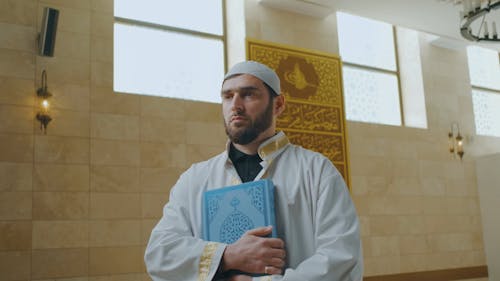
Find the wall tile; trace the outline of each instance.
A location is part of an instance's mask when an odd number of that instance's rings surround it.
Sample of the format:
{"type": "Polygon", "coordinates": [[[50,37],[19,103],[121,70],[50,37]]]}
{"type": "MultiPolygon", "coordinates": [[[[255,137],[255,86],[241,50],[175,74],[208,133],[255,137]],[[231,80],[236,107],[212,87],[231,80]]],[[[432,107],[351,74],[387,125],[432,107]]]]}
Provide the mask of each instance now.
{"type": "Polygon", "coordinates": [[[371,237],[371,252],[373,256],[395,256],[399,255],[400,251],[400,241],[398,236],[373,236],[375,237],[371,237]]]}
{"type": "Polygon", "coordinates": [[[140,111],[140,105],[141,97],[140,95],[121,93],[116,93],[113,91],[113,87],[110,86],[106,87],[92,87],[91,96],[91,108],[92,112],[99,112],[119,114],[139,115],[140,111]]]}
{"type": "Polygon", "coordinates": [[[27,52],[14,50],[4,49],[0,49],[0,61],[2,61],[2,64],[0,64],[0,76],[29,79],[33,79],[33,74],[35,69],[34,60],[34,56],[33,52],[27,52]]]}
{"type": "Polygon", "coordinates": [[[13,280],[30,280],[31,258],[31,251],[9,251],[5,252],[0,250],[0,280],[4,280],[8,281],[13,280]]]}
{"type": "Polygon", "coordinates": [[[91,0],[91,8],[93,11],[97,11],[101,13],[113,13],[113,0],[91,0]]]}
{"type": "Polygon", "coordinates": [[[88,274],[89,256],[87,248],[76,248],[74,249],[52,249],[34,250],[32,254],[33,255],[32,262],[32,279],[54,278],[84,276],[88,274]]]}
{"type": "Polygon", "coordinates": [[[176,121],[172,121],[167,119],[147,117],[142,117],[140,120],[141,140],[158,142],[171,143],[186,143],[186,128],[184,122],[176,121]]]}
{"type": "Polygon", "coordinates": [[[448,234],[436,234],[428,235],[427,239],[430,250],[431,249],[435,252],[448,252],[453,251],[476,250],[480,250],[482,247],[482,236],[472,233],[450,233],[448,234]]]}
{"type": "Polygon", "coordinates": [[[477,194],[474,190],[477,190],[477,186],[475,181],[469,181],[457,179],[449,179],[446,183],[446,194],[449,196],[459,196],[463,197],[468,196],[476,196],[477,194]]]}
{"type": "Polygon", "coordinates": [[[119,141],[101,140],[91,139],[91,163],[94,165],[107,165],[126,166],[130,166],[134,167],[139,165],[140,161],[140,146],[138,142],[119,141]]]}
{"type": "Polygon", "coordinates": [[[113,23],[114,21],[113,14],[109,13],[101,13],[93,12],[91,16],[91,33],[93,37],[98,36],[98,37],[111,38],[113,37],[113,23]]]}
{"type": "Polygon", "coordinates": [[[192,144],[215,145],[219,145],[225,143],[227,138],[225,134],[223,126],[219,123],[192,122],[186,122],[186,136],[187,144],[192,144]]]}
{"type": "Polygon", "coordinates": [[[48,164],[36,164],[35,167],[34,176],[33,189],[37,191],[89,191],[89,169],[88,165],[70,165],[48,164]]]}
{"type": "Polygon", "coordinates": [[[400,229],[399,228],[398,220],[396,216],[370,216],[370,231],[371,235],[375,235],[379,236],[386,235],[393,235],[399,233],[400,229]]]}
{"type": "Polygon", "coordinates": [[[186,160],[186,146],[183,144],[168,144],[148,142],[141,142],[141,152],[140,156],[141,160],[141,167],[155,168],[178,167],[184,167],[186,160]]]}
{"type": "Polygon", "coordinates": [[[85,221],[33,221],[33,249],[60,248],[83,248],[89,246],[88,239],[89,241],[88,232],[88,223],[85,221]]]}
{"type": "Polygon", "coordinates": [[[123,194],[109,193],[91,193],[90,200],[90,217],[93,219],[122,219],[141,218],[141,199],[140,194],[122,193],[123,194]]]}
{"type": "Polygon", "coordinates": [[[445,195],[446,191],[446,183],[444,179],[440,178],[437,178],[428,177],[421,179],[421,183],[422,193],[425,196],[441,196],[445,195]]]}
{"type": "Polygon", "coordinates": [[[141,116],[146,117],[158,117],[170,120],[178,120],[183,121],[186,117],[186,107],[188,107],[188,102],[184,100],[178,99],[159,97],[141,96],[141,116]]]}
{"type": "MultiPolygon", "coordinates": [[[[93,37],[91,41],[91,61],[113,63],[113,57],[114,53],[113,46],[113,38],[93,37]]],[[[111,2],[111,6],[112,5],[112,1],[106,0],[103,1],[111,2]]]]}
{"type": "Polygon", "coordinates": [[[91,137],[95,138],[117,140],[139,140],[139,117],[127,115],[121,115],[101,113],[91,113],[91,137]]]}
{"type": "Polygon", "coordinates": [[[0,77],[0,87],[2,87],[2,95],[0,95],[0,104],[23,105],[29,106],[33,106],[34,104],[36,90],[33,86],[33,77],[30,79],[22,79],[7,77],[0,77]]]}
{"type": "Polygon", "coordinates": [[[131,273],[133,274],[119,274],[115,275],[97,276],[91,276],[88,281],[138,281],[142,280],[143,276],[148,274],[135,273],[131,273]]]}
{"type": "Polygon", "coordinates": [[[140,177],[139,172],[139,168],[133,167],[125,167],[103,166],[91,166],[91,190],[101,192],[140,192],[141,186],[139,182],[140,177]]]}
{"type": "Polygon", "coordinates": [[[420,255],[402,255],[400,259],[401,272],[416,272],[425,271],[426,269],[426,255],[422,254],[418,254],[420,255]]]}
{"type": "Polygon", "coordinates": [[[89,210],[89,194],[85,192],[33,192],[33,218],[39,220],[54,220],[77,219],[84,219],[88,218],[89,210]]]}
{"type": "Polygon", "coordinates": [[[164,194],[152,193],[150,194],[146,193],[141,194],[142,204],[142,218],[161,218],[164,205],[168,202],[169,198],[168,194],[164,194]]]}
{"type": "Polygon", "coordinates": [[[405,235],[418,234],[422,234],[426,233],[426,225],[425,216],[421,215],[412,215],[410,216],[398,216],[396,221],[399,229],[398,233],[401,234],[405,235]]]}
{"type": "Polygon", "coordinates": [[[191,164],[199,162],[204,161],[225,151],[226,147],[226,141],[221,142],[217,145],[211,146],[213,145],[187,145],[186,158],[186,164],[182,167],[186,168],[190,166],[191,164]]]}
{"type": "MultiPolygon", "coordinates": [[[[223,120],[222,115],[222,109],[221,104],[215,103],[211,103],[192,101],[186,101],[186,110],[185,114],[186,118],[186,121],[198,122],[202,122],[219,123],[222,125],[223,120]]],[[[218,92],[213,94],[218,95],[218,92]]]]}
{"type": "Polygon", "coordinates": [[[418,164],[415,160],[405,159],[396,159],[391,161],[393,164],[392,168],[392,172],[394,177],[399,177],[418,178],[419,176],[419,168],[418,164]]]}
{"type": "Polygon", "coordinates": [[[28,191],[32,190],[32,175],[33,165],[31,164],[12,163],[4,162],[0,162],[0,178],[2,179],[0,182],[0,192],[5,191],[28,191]]]}
{"type": "Polygon", "coordinates": [[[141,220],[94,220],[90,222],[90,235],[89,239],[90,247],[136,246],[141,245],[141,220]]]}
{"type": "MultiPolygon", "coordinates": [[[[88,113],[89,109],[89,105],[90,89],[89,85],[72,84],[62,83],[64,84],[56,83],[50,83],[49,91],[54,95],[51,99],[52,108],[59,109],[67,109],[79,111],[88,113]]],[[[88,114],[87,117],[88,120],[88,114]]]]}
{"type": "Polygon", "coordinates": [[[141,168],[140,173],[140,187],[143,192],[152,192],[169,193],[171,188],[174,186],[184,169],[176,168],[141,168]]]}
{"type": "MultiPolygon", "coordinates": [[[[46,70],[48,84],[52,83],[63,84],[72,84],[88,86],[90,82],[90,64],[88,61],[74,58],[62,57],[43,57],[37,56],[37,73],[41,74],[44,69],[46,70]]],[[[37,79],[41,79],[38,76],[37,74],[37,79]]]]}
{"type": "Polygon", "coordinates": [[[365,258],[364,262],[365,268],[364,272],[364,276],[371,276],[382,275],[395,274],[400,272],[400,256],[393,256],[387,257],[381,256],[383,257],[371,257],[365,258]]]}
{"type": "Polygon", "coordinates": [[[35,136],[35,161],[44,163],[73,164],[84,164],[89,163],[89,141],[88,139],[73,137],[45,136],[35,136]]]}
{"type": "Polygon", "coordinates": [[[366,216],[359,216],[360,228],[361,232],[361,236],[367,236],[371,235],[370,221],[370,217],[366,216]]]}
{"type": "Polygon", "coordinates": [[[35,281],[89,281],[89,277],[75,277],[71,278],[72,277],[68,278],[64,278],[50,279],[46,279],[40,280],[42,279],[32,280],[35,281]]]}
{"type": "Polygon", "coordinates": [[[430,252],[430,248],[429,244],[425,235],[421,235],[419,236],[404,236],[400,237],[400,250],[402,255],[413,254],[426,253],[430,252]]]}
{"type": "MultiPolygon", "coordinates": [[[[53,109],[49,112],[52,119],[48,126],[46,135],[51,136],[83,137],[89,137],[89,112],[67,110],[53,109]]],[[[44,134],[40,129],[40,123],[36,121],[34,130],[35,134],[41,135],[44,134]]]]}
{"type": "Polygon", "coordinates": [[[0,21],[8,23],[24,25],[29,26],[35,26],[35,19],[34,14],[38,3],[34,0],[5,0],[0,2],[0,21]]]}
{"type": "MultiPolygon", "coordinates": [[[[66,58],[83,60],[88,62],[90,59],[90,35],[88,34],[78,33],[65,31],[57,32],[57,42],[55,52],[57,51],[57,56],[66,58]]],[[[85,0],[80,2],[86,2],[85,0]]]]}
{"type": "Polygon", "coordinates": [[[12,133],[27,134],[31,134],[33,129],[33,123],[35,118],[35,114],[32,107],[21,106],[13,105],[0,105],[0,120],[3,120],[0,123],[0,133],[12,133]]]}
{"type": "Polygon", "coordinates": [[[92,61],[91,64],[91,85],[95,87],[112,87],[113,85],[113,63],[111,62],[104,62],[92,61]]]}
{"type": "Polygon", "coordinates": [[[390,166],[391,164],[385,158],[381,157],[368,157],[366,156],[362,157],[353,155],[350,162],[351,166],[352,176],[384,176],[388,175],[392,176],[393,173],[390,166]]]}
{"type": "Polygon", "coordinates": [[[399,177],[398,175],[394,175],[396,176],[392,179],[392,183],[388,187],[388,194],[392,195],[407,196],[415,196],[422,195],[422,191],[420,187],[420,183],[417,177],[399,177]]]}
{"type": "Polygon", "coordinates": [[[0,22],[0,48],[10,49],[15,50],[21,51],[32,52],[35,45],[36,36],[35,29],[31,26],[27,26],[15,24],[3,23],[0,22]]]}
{"type": "Polygon", "coordinates": [[[143,259],[143,247],[115,247],[113,248],[90,248],[90,258],[89,271],[90,275],[118,274],[121,273],[142,273],[145,269],[143,259]]]}
{"type": "Polygon", "coordinates": [[[31,219],[32,215],[32,192],[0,192],[0,220],[27,220],[31,219]]]}
{"type": "Polygon", "coordinates": [[[141,220],[142,226],[141,235],[142,245],[147,245],[148,242],[152,231],[153,229],[159,221],[159,220],[155,218],[156,219],[143,219],[141,220]]]}
{"type": "Polygon", "coordinates": [[[68,8],[72,8],[78,10],[86,10],[90,9],[90,1],[88,0],[40,0],[41,3],[48,4],[56,5],[62,7],[68,8]]]}
{"type": "Polygon", "coordinates": [[[31,248],[32,223],[28,221],[5,221],[0,223],[0,251],[4,251],[6,250],[10,251],[15,250],[30,250],[31,248]]]}
{"type": "Polygon", "coordinates": [[[25,135],[17,135],[11,134],[7,135],[3,134],[0,134],[0,161],[11,162],[33,162],[33,136],[25,135]]]}

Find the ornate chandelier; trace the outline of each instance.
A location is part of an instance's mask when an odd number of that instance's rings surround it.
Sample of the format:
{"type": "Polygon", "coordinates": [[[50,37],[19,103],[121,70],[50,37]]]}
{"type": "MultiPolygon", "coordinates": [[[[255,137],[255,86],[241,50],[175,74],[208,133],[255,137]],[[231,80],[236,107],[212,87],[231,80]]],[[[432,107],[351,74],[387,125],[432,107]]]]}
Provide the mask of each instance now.
{"type": "Polygon", "coordinates": [[[500,42],[500,39],[497,32],[496,21],[488,21],[488,14],[493,11],[500,8],[500,0],[460,0],[453,3],[458,4],[461,2],[463,6],[463,10],[460,14],[460,31],[462,36],[469,41],[481,41],[500,42]]]}

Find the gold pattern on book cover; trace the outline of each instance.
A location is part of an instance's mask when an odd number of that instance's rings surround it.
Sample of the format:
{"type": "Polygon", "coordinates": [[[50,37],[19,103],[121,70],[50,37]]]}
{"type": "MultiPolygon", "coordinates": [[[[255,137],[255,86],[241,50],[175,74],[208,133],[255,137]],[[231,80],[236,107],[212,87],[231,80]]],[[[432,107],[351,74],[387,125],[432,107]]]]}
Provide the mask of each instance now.
{"type": "Polygon", "coordinates": [[[342,88],[341,65],[340,58],[336,55],[324,53],[250,39],[247,39],[247,59],[262,62],[275,70],[281,80],[282,94],[285,95],[286,103],[285,110],[278,119],[277,128],[284,131],[291,142],[321,153],[331,160],[344,178],[348,186],[350,186],[350,174],[348,156],[347,139],[342,88]]]}

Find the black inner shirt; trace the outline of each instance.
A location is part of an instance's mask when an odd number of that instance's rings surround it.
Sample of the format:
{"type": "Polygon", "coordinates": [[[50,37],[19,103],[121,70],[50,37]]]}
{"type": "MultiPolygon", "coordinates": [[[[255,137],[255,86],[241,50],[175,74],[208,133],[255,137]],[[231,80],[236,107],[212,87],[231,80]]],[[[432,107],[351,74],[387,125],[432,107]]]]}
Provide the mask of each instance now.
{"type": "Polygon", "coordinates": [[[242,152],[235,148],[232,143],[230,144],[229,157],[235,167],[239,176],[243,182],[253,181],[262,168],[260,164],[262,160],[258,154],[253,155],[249,155],[242,152]]]}

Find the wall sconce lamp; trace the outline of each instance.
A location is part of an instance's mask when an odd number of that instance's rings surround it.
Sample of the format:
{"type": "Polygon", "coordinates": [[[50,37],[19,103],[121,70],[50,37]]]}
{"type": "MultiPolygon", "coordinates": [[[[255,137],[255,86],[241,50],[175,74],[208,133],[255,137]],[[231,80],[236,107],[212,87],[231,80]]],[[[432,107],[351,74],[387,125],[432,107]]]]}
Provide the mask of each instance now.
{"type": "Polygon", "coordinates": [[[50,106],[48,99],[53,95],[48,92],[47,85],[47,75],[45,70],[43,70],[42,73],[42,85],[37,91],[37,95],[40,101],[40,107],[39,111],[36,116],[36,118],[40,123],[40,130],[44,132],[45,135],[46,133],[47,125],[52,119],[49,114],[49,110],[50,106]]]}
{"type": "Polygon", "coordinates": [[[460,129],[458,123],[454,121],[451,125],[450,131],[448,134],[448,141],[449,151],[454,157],[459,156],[459,157],[461,161],[464,155],[464,141],[463,137],[460,133],[460,129]]]}

